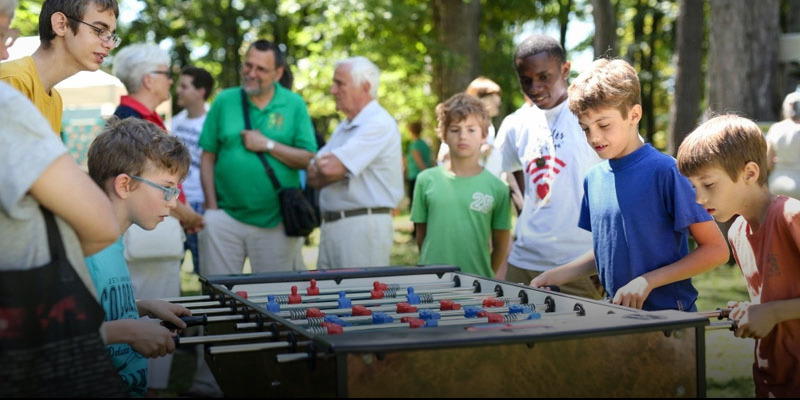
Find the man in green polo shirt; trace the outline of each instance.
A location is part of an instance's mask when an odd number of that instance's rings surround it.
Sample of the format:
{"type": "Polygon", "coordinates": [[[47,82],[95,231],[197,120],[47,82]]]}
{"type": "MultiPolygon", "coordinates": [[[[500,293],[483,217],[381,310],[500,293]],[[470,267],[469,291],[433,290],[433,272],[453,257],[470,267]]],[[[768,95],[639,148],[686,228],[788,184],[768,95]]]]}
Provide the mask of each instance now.
{"type": "Polygon", "coordinates": [[[283,73],[283,55],[275,44],[265,40],[258,40],[247,49],[241,71],[243,85],[225,90],[219,94],[208,112],[198,144],[203,150],[201,158],[201,180],[206,200],[205,229],[199,236],[200,270],[202,274],[234,274],[241,273],[245,257],[249,257],[253,272],[306,269],[301,256],[302,238],[285,236],[276,191],[256,153],[263,153],[283,187],[299,187],[298,170],[306,168],[317,149],[312,123],[305,103],[301,97],[277,84],[283,73]],[[241,90],[247,94],[247,106],[251,122],[251,130],[246,130],[243,116],[241,90]]]}

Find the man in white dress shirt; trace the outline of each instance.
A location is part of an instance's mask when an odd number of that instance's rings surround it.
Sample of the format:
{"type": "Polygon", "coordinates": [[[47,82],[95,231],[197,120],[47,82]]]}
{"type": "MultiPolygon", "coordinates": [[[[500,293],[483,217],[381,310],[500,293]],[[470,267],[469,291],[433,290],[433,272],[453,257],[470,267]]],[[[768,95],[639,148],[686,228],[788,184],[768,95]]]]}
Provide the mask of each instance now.
{"type": "Polygon", "coordinates": [[[392,211],[403,197],[402,154],[400,136],[395,119],[377,102],[379,69],[365,57],[353,57],[337,63],[330,93],[334,95],[337,108],[347,117],[336,129],[328,142],[319,152],[308,168],[309,183],[320,190],[320,207],[322,216],[321,235],[317,268],[323,269],[376,266],[388,266],[393,240],[392,211]]]}

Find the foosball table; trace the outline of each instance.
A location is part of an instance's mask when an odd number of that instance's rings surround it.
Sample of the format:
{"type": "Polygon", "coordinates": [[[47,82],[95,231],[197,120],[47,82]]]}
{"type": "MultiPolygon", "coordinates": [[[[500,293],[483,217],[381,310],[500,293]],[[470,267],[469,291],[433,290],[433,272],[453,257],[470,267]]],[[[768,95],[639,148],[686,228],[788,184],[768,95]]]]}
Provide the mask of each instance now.
{"type": "Polygon", "coordinates": [[[227,397],[688,397],[705,397],[704,331],[709,324],[708,315],[675,311],[648,312],[471,275],[449,266],[375,268],[201,277],[204,295],[173,299],[194,311],[186,323],[206,325],[204,336],[177,338],[178,343],[205,343],[206,360],[227,397]]]}

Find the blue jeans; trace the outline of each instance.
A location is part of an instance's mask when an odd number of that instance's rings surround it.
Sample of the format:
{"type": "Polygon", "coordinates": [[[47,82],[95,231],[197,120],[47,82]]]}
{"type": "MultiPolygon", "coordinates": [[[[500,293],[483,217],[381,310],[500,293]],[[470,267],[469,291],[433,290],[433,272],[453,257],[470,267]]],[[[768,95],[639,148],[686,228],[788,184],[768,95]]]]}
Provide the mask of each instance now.
{"type": "MultiPolygon", "coordinates": [[[[184,244],[184,248],[190,251],[192,255],[194,273],[197,274],[199,273],[199,261],[198,242],[198,238],[196,233],[194,234],[186,234],[186,240],[184,244]]],[[[188,205],[196,212],[202,215],[204,214],[204,202],[189,202],[188,205]]]]}

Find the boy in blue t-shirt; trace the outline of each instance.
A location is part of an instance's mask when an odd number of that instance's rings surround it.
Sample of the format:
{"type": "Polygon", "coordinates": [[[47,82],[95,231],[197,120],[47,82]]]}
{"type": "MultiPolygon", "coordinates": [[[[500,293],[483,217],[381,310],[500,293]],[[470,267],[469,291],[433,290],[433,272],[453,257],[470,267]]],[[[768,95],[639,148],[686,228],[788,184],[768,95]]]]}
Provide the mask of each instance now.
{"type": "Polygon", "coordinates": [[[728,248],[719,229],[705,210],[695,203],[695,194],[688,180],[678,172],[675,160],[641,141],[638,131],[638,124],[642,116],[639,80],[635,70],[626,61],[601,59],[595,61],[590,69],[579,75],[569,88],[569,108],[576,115],[589,143],[601,158],[607,160],[590,169],[585,179],[579,226],[593,233],[593,250],[570,263],[546,272],[531,281],[533,287],[561,284],[597,272],[605,289],[615,304],[648,310],[672,309],[694,311],[697,292],[689,279],[726,262],[728,258],[728,248]],[[694,252],[688,252],[688,233],[694,237],[698,246],[694,252]]]}
{"type": "Polygon", "coordinates": [[[438,130],[441,140],[450,147],[450,161],[439,167],[426,169],[417,176],[410,219],[415,223],[417,244],[420,250],[420,264],[450,264],[460,267],[462,271],[492,278],[507,255],[510,227],[510,192],[505,184],[479,164],[480,149],[487,136],[489,120],[488,113],[479,99],[460,92],[435,108],[439,122],[438,130]]]}
{"type": "Polygon", "coordinates": [[[169,214],[170,209],[175,207],[179,191],[177,184],[187,174],[190,161],[189,151],[176,138],[168,135],[150,122],[129,118],[111,122],[93,142],[88,153],[89,175],[108,195],[121,229],[117,242],[85,260],[106,316],[104,325],[106,342],[114,363],[133,397],[144,397],[147,390],[147,359],[173,353],[175,346],[172,332],[159,323],[141,319],[140,316],[148,316],[172,323],[182,329],[187,325],[178,317],[192,314],[186,307],[159,300],[135,300],[129,271],[125,259],[121,235],[133,224],[150,231],[169,214]]]}

